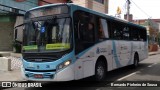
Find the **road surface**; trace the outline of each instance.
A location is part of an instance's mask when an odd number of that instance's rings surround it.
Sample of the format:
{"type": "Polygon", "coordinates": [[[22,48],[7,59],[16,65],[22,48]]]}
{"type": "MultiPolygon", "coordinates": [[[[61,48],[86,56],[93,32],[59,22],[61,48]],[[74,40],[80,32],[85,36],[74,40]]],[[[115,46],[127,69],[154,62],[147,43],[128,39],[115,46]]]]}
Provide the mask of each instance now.
{"type": "MultiPolygon", "coordinates": [[[[41,86],[45,88],[9,88],[5,90],[39,90],[44,89],[46,90],[47,86],[48,88],[52,88],[52,90],[129,90],[127,89],[134,90],[160,90],[160,87],[126,87],[121,87],[123,86],[117,87],[113,87],[112,88],[111,83],[115,83],[117,81],[121,82],[120,84],[124,82],[122,81],[131,81],[131,83],[136,83],[136,81],[144,82],[146,84],[148,83],[144,81],[147,81],[160,81],[160,59],[160,54],[157,55],[149,56],[148,59],[144,60],[145,61],[140,62],[139,66],[135,69],[132,68],[127,66],[127,67],[122,68],[109,72],[108,73],[106,80],[103,80],[105,81],[99,83],[95,82],[89,82],[87,81],[91,79],[89,78],[85,79],[76,81],[64,82],[60,83],[56,83],[52,82],[48,83],[43,82],[41,86]],[[110,81],[112,82],[109,82],[110,81]]],[[[159,86],[160,84],[160,82],[159,82],[159,86]]]]}

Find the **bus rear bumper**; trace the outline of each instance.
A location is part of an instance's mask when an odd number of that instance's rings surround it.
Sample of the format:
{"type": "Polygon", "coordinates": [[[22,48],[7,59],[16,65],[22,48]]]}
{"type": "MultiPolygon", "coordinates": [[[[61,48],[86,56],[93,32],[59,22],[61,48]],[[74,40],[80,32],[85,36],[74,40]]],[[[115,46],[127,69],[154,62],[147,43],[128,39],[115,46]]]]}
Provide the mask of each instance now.
{"type": "MultiPolygon", "coordinates": [[[[69,66],[54,73],[56,74],[52,75],[55,77],[51,78],[44,78],[40,79],[38,78],[39,79],[32,77],[28,77],[26,76],[26,72],[23,67],[22,65],[21,67],[21,71],[22,77],[24,80],[31,81],[70,81],[75,79],[74,76],[74,66],[72,65],[69,66]]],[[[37,74],[37,72],[31,72],[29,73],[36,74],[37,74]]],[[[44,74],[42,71],[41,74],[44,74]]]]}

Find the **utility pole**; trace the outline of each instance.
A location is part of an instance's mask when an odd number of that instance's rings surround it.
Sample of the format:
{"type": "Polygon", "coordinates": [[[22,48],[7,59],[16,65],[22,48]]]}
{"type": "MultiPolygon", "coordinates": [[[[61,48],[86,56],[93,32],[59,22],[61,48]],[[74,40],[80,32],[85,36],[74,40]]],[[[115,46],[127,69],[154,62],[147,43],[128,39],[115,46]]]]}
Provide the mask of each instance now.
{"type": "Polygon", "coordinates": [[[127,20],[129,21],[130,9],[130,4],[131,4],[130,0],[127,0],[127,20]]]}

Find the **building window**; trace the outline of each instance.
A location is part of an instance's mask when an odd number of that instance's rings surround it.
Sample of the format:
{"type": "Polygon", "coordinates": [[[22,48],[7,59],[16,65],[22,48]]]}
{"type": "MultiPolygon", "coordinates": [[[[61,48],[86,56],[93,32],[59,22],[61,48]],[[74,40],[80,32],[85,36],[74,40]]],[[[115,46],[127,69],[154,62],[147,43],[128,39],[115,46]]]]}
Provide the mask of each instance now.
{"type": "Polygon", "coordinates": [[[94,0],[102,4],[104,4],[104,0],[94,0]]]}

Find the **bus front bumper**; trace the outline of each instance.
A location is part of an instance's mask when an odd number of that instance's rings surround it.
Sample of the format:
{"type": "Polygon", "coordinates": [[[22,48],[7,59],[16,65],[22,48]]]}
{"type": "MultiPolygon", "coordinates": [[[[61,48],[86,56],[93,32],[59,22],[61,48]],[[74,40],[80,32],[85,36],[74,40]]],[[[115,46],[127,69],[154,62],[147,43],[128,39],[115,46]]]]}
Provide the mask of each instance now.
{"type": "Polygon", "coordinates": [[[74,77],[74,68],[72,63],[71,65],[70,65],[67,67],[58,71],[54,72],[36,72],[24,71],[26,70],[22,67],[24,66],[21,66],[21,70],[22,78],[29,81],[68,81],[76,79],[74,77]],[[41,78],[36,78],[33,76],[38,74],[44,76],[41,78]],[[48,77],[51,76],[53,77],[48,77]]]}

